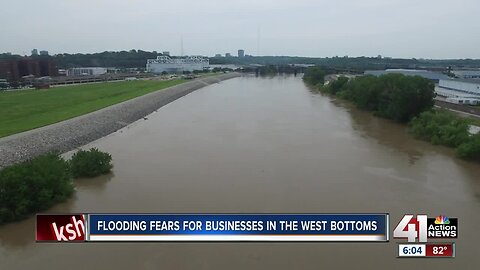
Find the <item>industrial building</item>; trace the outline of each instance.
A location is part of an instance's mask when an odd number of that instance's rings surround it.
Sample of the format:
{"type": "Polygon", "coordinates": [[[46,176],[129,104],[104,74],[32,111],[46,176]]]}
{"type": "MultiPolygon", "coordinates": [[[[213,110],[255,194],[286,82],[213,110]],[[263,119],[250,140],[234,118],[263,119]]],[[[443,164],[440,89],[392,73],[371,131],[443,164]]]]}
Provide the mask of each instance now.
{"type": "Polygon", "coordinates": [[[439,87],[456,91],[460,93],[464,93],[466,95],[472,95],[476,96],[480,98],[480,81],[466,80],[457,80],[450,79],[446,80],[440,80],[439,85],[439,87]]]}
{"type": "Polygon", "coordinates": [[[368,70],[363,74],[368,75],[379,76],[389,74],[402,74],[406,76],[420,76],[427,79],[431,80],[437,83],[441,80],[447,79],[449,78],[447,75],[440,73],[425,70],[405,69],[388,69],[386,70],[368,70]]]}
{"type": "Polygon", "coordinates": [[[66,71],[66,75],[69,76],[96,76],[104,74],[108,73],[107,72],[107,68],[99,67],[82,67],[80,68],[71,68],[66,71]]]}
{"type": "Polygon", "coordinates": [[[10,82],[18,82],[25,76],[43,77],[50,76],[58,76],[58,70],[53,60],[49,58],[44,59],[40,59],[25,57],[21,58],[0,60],[0,78],[8,80],[10,82]]]}
{"type": "Polygon", "coordinates": [[[453,70],[452,72],[457,78],[464,79],[480,79],[480,69],[476,69],[478,70],[453,70]]]}
{"type": "Polygon", "coordinates": [[[446,100],[445,101],[450,103],[464,105],[480,105],[480,99],[472,98],[446,98],[446,100]]]}
{"type": "Polygon", "coordinates": [[[204,70],[209,68],[209,59],[205,57],[199,56],[191,56],[176,58],[172,58],[168,56],[157,56],[157,59],[148,59],[147,61],[146,68],[147,72],[156,73],[168,72],[169,73],[181,73],[185,71],[191,72],[197,70],[204,70]]]}
{"type": "Polygon", "coordinates": [[[440,80],[438,86],[435,87],[435,93],[439,96],[446,98],[446,101],[451,103],[460,104],[476,105],[480,104],[480,81],[470,80],[465,80],[455,79],[457,80],[449,79],[444,80],[440,80]]]}

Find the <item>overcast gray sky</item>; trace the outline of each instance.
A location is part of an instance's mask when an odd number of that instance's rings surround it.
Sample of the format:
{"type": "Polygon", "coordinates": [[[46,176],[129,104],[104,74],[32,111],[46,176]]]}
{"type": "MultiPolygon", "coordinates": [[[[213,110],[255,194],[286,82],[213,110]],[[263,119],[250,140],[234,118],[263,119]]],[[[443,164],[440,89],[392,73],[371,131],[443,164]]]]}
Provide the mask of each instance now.
{"type": "Polygon", "coordinates": [[[474,0],[252,0],[170,0],[44,0],[40,1],[14,0],[0,0],[0,52],[27,54],[34,48],[47,50],[51,53],[98,52],[109,50],[122,50],[137,49],[161,51],[166,50],[174,54],[180,54],[180,40],[183,35],[185,54],[211,55],[229,52],[236,54],[237,49],[244,48],[247,54],[259,55],[290,55],[324,57],[329,56],[374,56],[379,55],[410,58],[480,58],[480,0],[474,0]]]}

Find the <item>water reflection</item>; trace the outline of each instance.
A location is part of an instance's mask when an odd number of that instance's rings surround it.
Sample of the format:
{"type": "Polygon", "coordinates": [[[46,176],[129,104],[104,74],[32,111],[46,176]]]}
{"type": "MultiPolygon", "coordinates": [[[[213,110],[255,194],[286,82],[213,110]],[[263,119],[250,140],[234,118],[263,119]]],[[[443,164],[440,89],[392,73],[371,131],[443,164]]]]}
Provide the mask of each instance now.
{"type": "Polygon", "coordinates": [[[103,190],[107,187],[107,185],[115,176],[113,172],[107,174],[92,178],[80,178],[75,180],[75,185],[78,190],[89,191],[99,192],[103,190]]]}
{"type": "Polygon", "coordinates": [[[371,112],[363,110],[357,108],[350,102],[339,99],[333,98],[329,96],[318,93],[319,92],[314,90],[311,92],[320,95],[331,100],[332,104],[345,109],[351,119],[351,127],[355,130],[363,137],[375,140],[378,143],[406,154],[408,160],[411,165],[414,165],[423,155],[422,151],[417,150],[428,146],[426,143],[414,139],[408,132],[407,126],[385,119],[375,116],[371,112]]]}

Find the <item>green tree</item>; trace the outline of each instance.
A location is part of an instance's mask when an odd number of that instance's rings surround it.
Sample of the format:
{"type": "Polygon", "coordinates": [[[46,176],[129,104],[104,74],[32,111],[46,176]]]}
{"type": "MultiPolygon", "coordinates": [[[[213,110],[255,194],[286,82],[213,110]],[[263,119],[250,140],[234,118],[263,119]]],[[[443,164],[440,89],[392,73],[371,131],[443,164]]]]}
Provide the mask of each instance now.
{"type": "Polygon", "coordinates": [[[112,158],[110,154],[102,152],[95,148],[92,148],[88,151],[80,150],[73,155],[70,161],[71,170],[74,177],[94,177],[103,174],[109,173],[113,167],[111,162],[112,158]]]}
{"type": "Polygon", "coordinates": [[[335,95],[340,91],[344,89],[345,85],[347,84],[349,80],[347,77],[343,76],[341,76],[336,80],[332,81],[328,86],[328,93],[335,95]]]}
{"type": "MultiPolygon", "coordinates": [[[[351,80],[340,78],[324,88],[327,92],[352,101],[359,107],[365,109],[373,111],[380,116],[400,122],[407,122],[422,112],[427,110],[433,107],[434,85],[428,80],[418,76],[414,77],[397,74],[389,74],[378,77],[372,76],[362,76],[351,80]]],[[[310,74],[305,81],[311,81],[314,76],[310,74]]]]}
{"type": "Polygon", "coordinates": [[[46,154],[38,157],[30,161],[7,167],[0,171],[0,224],[11,221],[20,219],[29,214],[44,210],[50,207],[54,204],[65,200],[72,194],[74,190],[69,166],[67,162],[56,154],[46,154]]]}
{"type": "Polygon", "coordinates": [[[450,112],[443,110],[433,110],[424,112],[410,121],[409,125],[411,132],[419,138],[430,141],[435,144],[443,145],[452,147],[456,147],[465,142],[469,141],[470,137],[468,131],[468,126],[469,124],[467,119],[459,117],[450,112]]]}
{"type": "Polygon", "coordinates": [[[434,89],[434,85],[428,80],[419,76],[406,76],[399,74],[390,74],[379,77],[380,83],[383,88],[380,98],[379,106],[377,111],[379,115],[401,122],[407,122],[422,112],[433,107],[434,89]]]}
{"type": "Polygon", "coordinates": [[[303,80],[309,84],[316,86],[319,85],[323,85],[324,83],[324,78],[326,74],[324,70],[319,67],[311,67],[306,70],[304,75],[303,80]]]}
{"type": "Polygon", "coordinates": [[[478,135],[473,136],[470,140],[461,144],[460,145],[456,150],[459,157],[466,159],[470,159],[480,161],[480,134],[476,134],[478,135]]]}

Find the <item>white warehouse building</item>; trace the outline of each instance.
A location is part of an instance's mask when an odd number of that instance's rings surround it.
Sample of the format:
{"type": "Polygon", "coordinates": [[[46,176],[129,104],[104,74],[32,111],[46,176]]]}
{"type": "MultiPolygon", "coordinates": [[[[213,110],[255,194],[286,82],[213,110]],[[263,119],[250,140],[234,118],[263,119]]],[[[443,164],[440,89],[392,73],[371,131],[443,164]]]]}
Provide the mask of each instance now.
{"type": "Polygon", "coordinates": [[[474,69],[476,70],[471,69],[473,70],[453,70],[452,73],[457,77],[461,79],[480,79],[480,69],[474,69]]]}
{"type": "Polygon", "coordinates": [[[448,102],[460,104],[465,104],[476,105],[480,103],[480,81],[470,80],[455,80],[449,79],[447,80],[440,80],[438,86],[435,87],[435,91],[438,96],[445,97],[448,102]]]}
{"type": "Polygon", "coordinates": [[[186,71],[193,72],[191,71],[209,69],[209,59],[205,57],[199,56],[190,56],[179,58],[172,58],[168,56],[157,56],[156,59],[147,59],[146,70],[147,72],[156,73],[168,72],[169,73],[180,73],[186,71]]]}
{"type": "Polygon", "coordinates": [[[96,76],[104,74],[108,73],[107,72],[107,68],[99,67],[82,67],[80,68],[71,68],[66,71],[66,75],[69,76],[96,76]]]}
{"type": "Polygon", "coordinates": [[[439,83],[439,87],[447,89],[456,91],[465,95],[471,95],[478,96],[480,99],[480,81],[468,80],[440,80],[439,83]]]}

